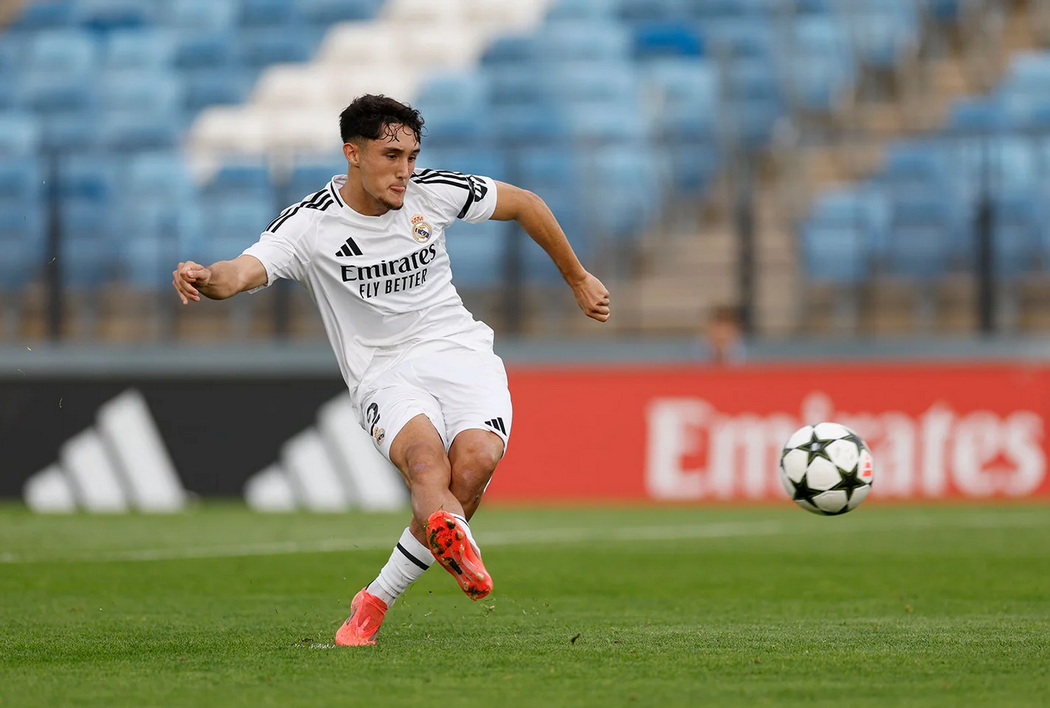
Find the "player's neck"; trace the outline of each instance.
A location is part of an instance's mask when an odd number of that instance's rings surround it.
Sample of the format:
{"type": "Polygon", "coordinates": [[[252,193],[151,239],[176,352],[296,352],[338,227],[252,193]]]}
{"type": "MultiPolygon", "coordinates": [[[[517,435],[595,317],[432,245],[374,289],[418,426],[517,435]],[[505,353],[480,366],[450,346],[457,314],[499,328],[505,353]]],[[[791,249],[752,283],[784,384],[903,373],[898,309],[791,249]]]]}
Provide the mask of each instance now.
{"type": "Polygon", "coordinates": [[[373,197],[366,191],[361,183],[348,179],[344,185],[338,189],[345,204],[354,211],[362,216],[377,217],[382,216],[388,212],[390,208],[373,197]]]}

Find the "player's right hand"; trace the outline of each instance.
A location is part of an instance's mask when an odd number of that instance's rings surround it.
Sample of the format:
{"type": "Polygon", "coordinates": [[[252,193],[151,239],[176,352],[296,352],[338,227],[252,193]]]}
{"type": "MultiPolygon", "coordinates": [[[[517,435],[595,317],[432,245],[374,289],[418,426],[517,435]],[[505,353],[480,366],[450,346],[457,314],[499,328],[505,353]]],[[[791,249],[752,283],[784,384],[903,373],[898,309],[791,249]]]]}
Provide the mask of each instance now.
{"type": "Polygon", "coordinates": [[[179,263],[177,268],[173,273],[173,285],[185,306],[191,300],[200,302],[200,296],[198,288],[208,285],[211,277],[210,269],[191,261],[179,263]]]}

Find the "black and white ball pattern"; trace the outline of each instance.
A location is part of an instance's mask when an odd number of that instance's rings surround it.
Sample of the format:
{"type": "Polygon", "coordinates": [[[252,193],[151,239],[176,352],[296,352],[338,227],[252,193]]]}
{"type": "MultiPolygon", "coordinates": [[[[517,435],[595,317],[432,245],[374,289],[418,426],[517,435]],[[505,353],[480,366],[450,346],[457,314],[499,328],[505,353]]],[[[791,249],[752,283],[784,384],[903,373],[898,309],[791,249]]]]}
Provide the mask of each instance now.
{"type": "Polygon", "coordinates": [[[870,451],[862,439],[845,426],[830,421],[802,427],[790,437],[782,452],[780,464],[780,478],[786,492],[802,508],[820,515],[837,515],[845,513],[859,506],[869,493],[873,480],[873,459],[870,451]]]}

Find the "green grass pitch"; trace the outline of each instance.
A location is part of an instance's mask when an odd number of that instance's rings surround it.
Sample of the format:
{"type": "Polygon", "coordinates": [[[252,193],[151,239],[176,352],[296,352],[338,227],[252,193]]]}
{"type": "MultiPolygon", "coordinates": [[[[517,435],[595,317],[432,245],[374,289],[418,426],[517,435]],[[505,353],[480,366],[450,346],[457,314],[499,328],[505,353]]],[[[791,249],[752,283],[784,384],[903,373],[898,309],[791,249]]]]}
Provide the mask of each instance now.
{"type": "Polygon", "coordinates": [[[492,596],[475,603],[436,565],[391,609],[375,647],[336,649],[331,641],[353,594],[376,574],[405,523],[405,515],[262,516],[235,505],[209,505],[174,517],[36,517],[15,506],[0,507],[0,706],[21,706],[652,706],[1050,706],[1050,509],[1044,506],[889,507],[870,504],[844,517],[818,518],[786,504],[774,508],[482,509],[473,525],[496,585],[492,596]]]}

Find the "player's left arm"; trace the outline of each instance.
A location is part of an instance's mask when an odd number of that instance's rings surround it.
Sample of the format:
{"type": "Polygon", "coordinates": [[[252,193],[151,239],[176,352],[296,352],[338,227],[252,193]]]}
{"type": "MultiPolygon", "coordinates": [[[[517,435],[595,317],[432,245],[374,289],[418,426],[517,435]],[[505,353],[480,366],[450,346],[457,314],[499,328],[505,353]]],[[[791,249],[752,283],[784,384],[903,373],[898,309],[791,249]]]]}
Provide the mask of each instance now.
{"type": "Polygon", "coordinates": [[[588,272],[579,261],[562,229],[546,203],[536,194],[509,184],[497,181],[497,202],[491,219],[503,221],[515,220],[522,228],[549,256],[558,268],[566,282],[572,287],[577,302],[586,315],[601,322],[607,321],[610,315],[609,292],[599,279],[588,272]]]}

